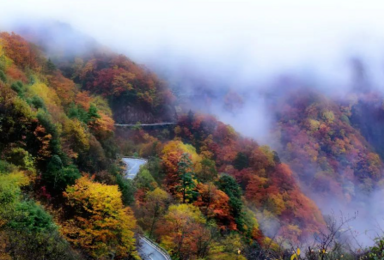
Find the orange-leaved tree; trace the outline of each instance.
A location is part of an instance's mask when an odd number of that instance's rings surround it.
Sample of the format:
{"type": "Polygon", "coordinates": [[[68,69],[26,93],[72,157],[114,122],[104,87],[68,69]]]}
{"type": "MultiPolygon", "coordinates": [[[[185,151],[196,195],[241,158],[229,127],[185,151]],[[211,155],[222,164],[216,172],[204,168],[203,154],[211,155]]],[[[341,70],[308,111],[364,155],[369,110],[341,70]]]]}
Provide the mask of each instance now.
{"type": "Polygon", "coordinates": [[[202,212],[208,219],[213,218],[217,220],[218,226],[222,229],[228,228],[231,230],[235,230],[237,229],[235,221],[231,213],[231,208],[229,203],[229,199],[228,195],[224,192],[218,189],[214,184],[210,183],[204,184],[200,183],[196,186],[199,194],[198,198],[195,202],[194,205],[198,206],[202,212]]]}

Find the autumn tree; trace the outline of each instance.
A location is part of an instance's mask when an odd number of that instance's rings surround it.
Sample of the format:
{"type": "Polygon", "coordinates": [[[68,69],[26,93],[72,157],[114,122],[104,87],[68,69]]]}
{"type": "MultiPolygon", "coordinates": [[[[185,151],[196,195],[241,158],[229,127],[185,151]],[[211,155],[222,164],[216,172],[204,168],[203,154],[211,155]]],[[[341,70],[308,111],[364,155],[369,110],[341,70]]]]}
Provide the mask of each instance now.
{"type": "Polygon", "coordinates": [[[0,39],[2,40],[4,51],[7,56],[14,61],[16,65],[20,66],[23,69],[27,67],[36,69],[39,65],[38,59],[39,55],[37,47],[29,43],[24,39],[20,36],[14,33],[10,34],[6,32],[0,33],[0,39]]]}
{"type": "Polygon", "coordinates": [[[145,196],[145,202],[141,208],[143,210],[141,219],[137,221],[141,221],[141,226],[145,228],[149,231],[149,237],[152,238],[154,232],[157,226],[158,221],[163,217],[165,213],[170,202],[170,197],[168,193],[160,188],[157,188],[152,191],[147,192],[145,196]]]}
{"type": "Polygon", "coordinates": [[[75,99],[77,91],[75,84],[72,80],[69,79],[64,77],[60,72],[55,72],[55,67],[53,63],[48,60],[47,65],[46,65],[50,75],[48,76],[47,77],[49,81],[49,86],[53,88],[56,92],[61,102],[65,107],[66,108],[67,106],[75,101],[75,99]]]}
{"type": "Polygon", "coordinates": [[[135,226],[135,219],[130,208],[123,206],[120,193],[117,186],[111,186],[93,182],[90,178],[85,176],[77,180],[76,184],[67,188],[63,196],[67,199],[67,205],[73,210],[74,214],[64,225],[63,232],[66,236],[75,246],[79,246],[83,248],[93,257],[99,258],[108,256],[125,257],[129,255],[138,258],[135,246],[135,242],[133,230],[135,226]]]}
{"type": "Polygon", "coordinates": [[[230,260],[234,259],[239,260],[244,260],[246,259],[242,254],[245,247],[240,235],[236,233],[232,233],[227,236],[223,237],[219,240],[212,243],[210,252],[208,258],[208,259],[213,260],[230,260]]]}
{"type": "Polygon", "coordinates": [[[211,181],[211,182],[216,180],[218,174],[217,173],[216,165],[214,161],[207,158],[203,158],[201,161],[201,171],[196,172],[196,176],[199,181],[203,182],[207,182],[211,181]]]}
{"type": "Polygon", "coordinates": [[[199,195],[197,199],[194,203],[194,205],[198,206],[203,214],[209,219],[215,219],[221,229],[237,230],[236,224],[232,215],[231,214],[231,208],[229,204],[229,199],[228,195],[224,192],[219,189],[212,183],[203,184],[201,183],[197,185],[197,191],[199,195]]]}
{"type": "Polygon", "coordinates": [[[9,143],[13,143],[22,140],[23,136],[29,136],[28,133],[33,132],[33,121],[36,117],[26,101],[17,96],[17,94],[9,87],[1,82],[0,83],[0,112],[1,116],[0,120],[1,124],[0,133],[0,145],[2,148],[6,147],[9,143]]]}
{"type": "Polygon", "coordinates": [[[44,127],[46,133],[50,135],[49,146],[50,151],[54,154],[61,156],[62,156],[61,149],[60,136],[56,125],[52,122],[52,118],[49,113],[40,110],[37,114],[37,120],[38,118],[40,124],[44,127]]]}
{"type": "Polygon", "coordinates": [[[186,145],[179,141],[172,141],[165,145],[162,152],[163,156],[162,164],[166,175],[166,180],[167,188],[172,195],[184,202],[193,201],[196,197],[197,194],[195,190],[197,182],[194,172],[201,171],[201,157],[196,152],[193,146],[189,145],[186,145]]]}
{"type": "Polygon", "coordinates": [[[165,216],[163,225],[159,226],[156,232],[160,238],[161,244],[174,256],[180,259],[189,259],[193,256],[198,256],[199,245],[205,241],[210,239],[209,231],[203,225],[207,222],[198,208],[190,204],[182,204],[178,205],[170,205],[168,212],[165,216]]]}

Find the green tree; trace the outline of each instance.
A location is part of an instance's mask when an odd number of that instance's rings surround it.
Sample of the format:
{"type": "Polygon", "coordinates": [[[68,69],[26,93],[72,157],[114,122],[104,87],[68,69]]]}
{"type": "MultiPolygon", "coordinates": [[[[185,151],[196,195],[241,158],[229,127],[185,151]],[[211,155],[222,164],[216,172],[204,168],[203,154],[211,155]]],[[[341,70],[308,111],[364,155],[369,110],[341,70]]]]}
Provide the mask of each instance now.
{"type": "Polygon", "coordinates": [[[48,185],[53,192],[60,194],[69,185],[73,185],[75,182],[81,175],[76,166],[72,165],[64,167],[60,157],[54,154],[48,164],[46,172],[43,175],[43,179],[48,185]]]}
{"type": "Polygon", "coordinates": [[[134,180],[135,187],[136,187],[139,189],[145,188],[143,189],[153,190],[157,185],[156,181],[150,173],[148,169],[142,166],[139,172],[136,176],[134,180]]]}
{"type": "Polygon", "coordinates": [[[16,206],[16,211],[15,215],[8,225],[14,229],[20,230],[25,228],[32,232],[51,232],[57,229],[56,225],[54,223],[52,218],[43,208],[32,201],[23,201],[16,206]]]}
{"type": "Polygon", "coordinates": [[[23,173],[19,171],[13,166],[1,160],[0,172],[0,243],[6,242],[6,253],[14,259],[26,260],[31,259],[55,259],[62,260],[81,259],[74,254],[69,245],[60,234],[51,216],[40,206],[33,201],[22,201],[22,196],[21,187],[29,184],[29,180],[23,173]]]}
{"type": "Polygon", "coordinates": [[[48,74],[52,74],[55,70],[56,72],[56,67],[52,61],[50,60],[52,59],[48,59],[45,66],[46,71],[48,74]]]}
{"type": "Polygon", "coordinates": [[[120,175],[116,175],[116,182],[122,195],[122,200],[124,204],[125,205],[129,205],[133,203],[134,201],[134,194],[136,190],[135,186],[133,185],[133,181],[125,178],[120,175]]]}
{"type": "Polygon", "coordinates": [[[21,229],[5,228],[2,235],[6,236],[7,246],[7,253],[14,259],[22,260],[39,259],[71,260],[84,259],[74,252],[68,243],[57,230],[49,232],[30,232],[27,228],[21,229]]]}
{"type": "Polygon", "coordinates": [[[242,193],[241,189],[239,185],[234,178],[228,175],[222,175],[217,183],[217,185],[220,190],[224,191],[229,197],[229,203],[231,207],[231,212],[233,217],[234,217],[239,230],[243,232],[244,222],[244,215],[242,211],[243,209],[243,204],[241,199],[242,193]]]}
{"type": "Polygon", "coordinates": [[[94,104],[91,104],[88,111],[88,123],[92,123],[98,119],[100,118],[100,114],[99,116],[97,108],[94,104]]]}
{"type": "Polygon", "coordinates": [[[161,162],[162,162],[160,158],[156,157],[150,157],[146,166],[147,167],[149,171],[158,183],[161,183],[164,178],[164,172],[162,171],[161,162]]]}
{"type": "Polygon", "coordinates": [[[195,174],[193,171],[193,166],[188,153],[183,153],[178,164],[178,168],[180,179],[180,183],[177,187],[177,190],[182,193],[182,199],[184,204],[186,201],[190,202],[195,200],[196,199],[198,194],[195,189],[196,189],[196,185],[195,174]]]}
{"type": "Polygon", "coordinates": [[[37,109],[42,109],[46,110],[46,107],[44,102],[43,99],[38,96],[33,96],[30,100],[29,102],[37,109]]]}
{"type": "Polygon", "coordinates": [[[242,153],[243,152],[238,152],[238,153],[233,163],[234,167],[238,170],[242,170],[242,169],[250,167],[249,166],[249,159],[246,154],[242,153]]]}
{"type": "Polygon", "coordinates": [[[71,104],[70,105],[67,114],[69,118],[76,118],[80,121],[84,123],[87,123],[88,121],[88,113],[81,107],[73,103],[71,104]]]}
{"type": "Polygon", "coordinates": [[[5,84],[7,82],[7,78],[5,74],[1,69],[0,71],[0,80],[4,82],[5,84]]]}
{"type": "Polygon", "coordinates": [[[24,96],[24,91],[23,84],[19,81],[17,82],[12,84],[11,87],[16,93],[18,93],[19,96],[22,97],[24,96]]]}

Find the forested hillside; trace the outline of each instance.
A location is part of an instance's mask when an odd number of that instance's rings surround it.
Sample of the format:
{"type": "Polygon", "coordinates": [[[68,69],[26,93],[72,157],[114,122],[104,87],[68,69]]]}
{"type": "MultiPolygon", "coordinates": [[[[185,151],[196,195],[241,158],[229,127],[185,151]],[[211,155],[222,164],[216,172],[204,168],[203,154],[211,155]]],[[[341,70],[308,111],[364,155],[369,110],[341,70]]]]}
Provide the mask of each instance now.
{"type": "MultiPolygon", "coordinates": [[[[276,130],[275,135],[278,139],[281,146],[280,150],[282,157],[292,168],[298,174],[298,178],[311,193],[317,194],[322,203],[326,203],[330,196],[348,202],[361,199],[382,184],[383,174],[383,163],[379,155],[373,147],[380,139],[369,144],[364,137],[364,131],[360,132],[351,121],[368,120],[370,113],[365,113],[358,118],[357,111],[361,106],[353,104],[353,97],[342,102],[330,98],[314,90],[299,89],[285,94],[284,98],[278,100],[279,105],[276,111],[276,130]]],[[[363,122],[360,126],[367,128],[372,124],[363,122]]]]}
{"type": "Polygon", "coordinates": [[[47,60],[39,48],[15,34],[0,33],[0,48],[1,146],[1,214],[0,212],[2,246],[1,253],[5,259],[79,259],[87,256],[95,258],[104,258],[112,253],[120,258],[129,256],[138,259],[134,238],[135,218],[131,209],[123,205],[121,192],[116,184],[117,173],[112,167],[117,151],[113,138],[114,122],[107,100],[102,95],[92,95],[62,74],[49,59],[47,60]],[[97,182],[98,176],[108,173],[116,179],[109,185],[97,182]]]}
{"type": "MultiPolygon", "coordinates": [[[[381,110],[367,102],[337,102],[313,91],[290,92],[279,100],[279,106],[274,106],[276,122],[273,134],[280,145],[277,153],[267,146],[240,135],[234,126],[224,124],[211,115],[192,112],[176,115],[175,97],[165,83],[149,70],[126,57],[94,44],[88,52],[52,53],[46,46],[40,47],[13,33],[2,32],[0,38],[0,259],[141,259],[137,235],[144,235],[156,242],[175,259],[229,260],[234,259],[282,259],[299,257],[301,244],[309,247],[301,256],[310,259],[335,259],[349,252],[347,247],[339,244],[340,229],[331,229],[328,215],[324,216],[311,198],[312,194],[321,195],[324,200],[334,197],[348,202],[360,199],[358,194],[366,194],[381,185],[383,164],[381,147],[370,140],[382,136],[368,127],[362,114],[367,110],[381,110]],[[121,158],[125,156],[146,158],[148,162],[133,180],[127,180],[121,158]],[[145,129],[140,123],[168,122],[177,123],[160,129],[145,129]],[[116,129],[115,122],[137,124],[132,128],[116,129]]],[[[27,36],[42,42],[35,31],[28,31],[27,36]]]]}

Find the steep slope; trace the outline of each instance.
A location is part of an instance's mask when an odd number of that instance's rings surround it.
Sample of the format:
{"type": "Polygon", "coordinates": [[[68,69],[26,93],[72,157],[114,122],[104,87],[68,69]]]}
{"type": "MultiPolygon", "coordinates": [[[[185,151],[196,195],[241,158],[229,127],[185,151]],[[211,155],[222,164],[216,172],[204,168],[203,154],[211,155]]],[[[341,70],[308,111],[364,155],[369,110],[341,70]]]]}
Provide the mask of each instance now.
{"type": "Polygon", "coordinates": [[[73,81],[63,76],[35,45],[29,43],[16,34],[0,33],[0,159],[1,168],[0,209],[0,231],[5,247],[0,250],[1,254],[20,259],[81,259],[91,257],[100,259],[113,252],[118,257],[130,257],[138,258],[133,235],[135,220],[131,210],[122,204],[122,195],[117,185],[108,185],[95,182],[88,175],[106,171],[115,160],[116,152],[113,137],[114,123],[108,103],[103,97],[89,94],[79,89],[73,81]],[[68,241],[77,252],[72,250],[68,241]]]}
{"type": "Polygon", "coordinates": [[[116,54],[107,48],[99,44],[89,37],[81,33],[76,31],[68,25],[52,21],[42,23],[38,23],[33,26],[20,25],[15,29],[30,41],[43,46],[44,51],[48,54],[52,61],[62,72],[64,76],[72,80],[77,84],[81,85],[83,90],[89,91],[92,94],[96,94],[101,95],[107,99],[113,111],[113,116],[117,123],[152,123],[164,121],[176,121],[176,112],[173,106],[174,97],[165,84],[154,74],[144,67],[135,63],[125,56],[116,54]]]}
{"type": "MultiPolygon", "coordinates": [[[[278,124],[276,134],[283,145],[279,148],[282,158],[267,146],[261,146],[253,140],[242,137],[232,127],[221,122],[212,116],[192,113],[180,116],[176,126],[148,132],[137,124],[127,135],[115,136],[114,120],[120,123],[149,123],[176,120],[172,92],[155,75],[122,55],[118,55],[92,44],[89,52],[46,58],[39,48],[15,34],[1,33],[0,38],[0,96],[4,102],[0,103],[0,155],[6,166],[7,181],[16,179],[15,194],[24,194],[16,199],[15,209],[28,200],[40,202],[50,224],[56,225],[55,231],[65,248],[61,250],[71,252],[68,242],[77,253],[73,252],[72,258],[104,259],[110,256],[138,258],[133,232],[144,233],[157,241],[174,257],[180,259],[228,259],[263,258],[272,254],[276,257],[286,254],[278,242],[285,246],[310,241],[325,228],[323,216],[314,202],[302,192],[308,187],[321,194],[333,194],[347,200],[356,198],[358,192],[368,192],[381,177],[382,162],[359,133],[348,122],[350,107],[342,107],[314,92],[291,93],[280,101],[283,105],[276,110],[278,124]],[[149,164],[141,169],[133,181],[123,179],[119,167],[120,154],[146,157],[149,164]]],[[[235,103],[241,101],[236,95],[227,94],[228,110],[235,103]]],[[[0,212],[0,223],[11,223],[9,219],[15,215],[4,215],[0,212]]],[[[29,31],[29,37],[35,38],[33,31],[29,31]]],[[[7,240],[14,233],[11,227],[7,240]]],[[[48,235],[47,230],[36,234],[48,235]]]]}
{"type": "MultiPolygon", "coordinates": [[[[233,128],[218,121],[213,116],[196,115],[190,114],[180,118],[179,123],[175,130],[176,137],[180,138],[185,142],[193,144],[201,155],[209,161],[213,160],[216,164],[218,172],[228,174],[235,177],[243,191],[246,204],[257,212],[258,219],[261,223],[261,229],[271,236],[279,235],[289,240],[297,242],[311,237],[312,233],[319,232],[323,224],[322,216],[316,205],[302,193],[294,178],[288,165],[281,163],[278,155],[267,146],[259,146],[255,141],[241,137],[233,128]],[[278,224],[273,228],[268,225],[277,220],[278,224]]],[[[241,226],[241,220],[237,219],[237,224],[241,226]]]]}
{"type": "MultiPolygon", "coordinates": [[[[278,150],[283,160],[289,164],[308,193],[314,195],[323,205],[332,197],[345,202],[358,201],[379,186],[383,176],[383,163],[378,155],[358,130],[351,125],[350,118],[356,121],[356,112],[351,112],[356,109],[346,102],[336,101],[313,90],[303,89],[297,89],[292,91],[287,91],[282,98],[278,99],[275,104],[276,110],[276,126],[275,135],[280,145],[278,150]]],[[[367,114],[364,118],[369,118],[367,114]]]]}

